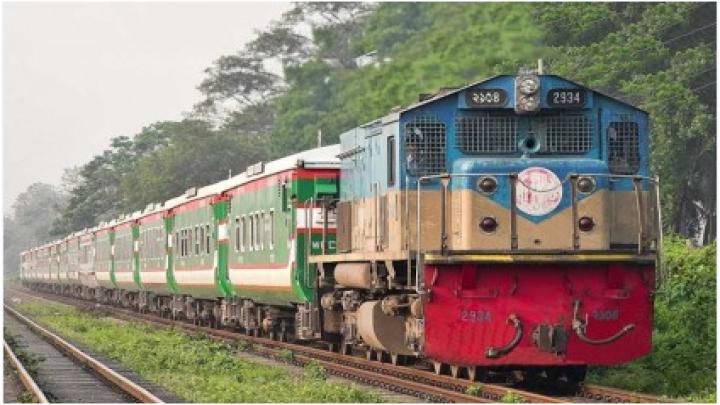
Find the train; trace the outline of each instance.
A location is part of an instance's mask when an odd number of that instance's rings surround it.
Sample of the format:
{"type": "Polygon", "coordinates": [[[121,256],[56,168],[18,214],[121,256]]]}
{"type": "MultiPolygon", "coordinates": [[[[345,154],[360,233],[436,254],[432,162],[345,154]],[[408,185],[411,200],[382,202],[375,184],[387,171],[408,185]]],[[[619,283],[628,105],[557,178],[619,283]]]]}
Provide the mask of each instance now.
{"type": "Polygon", "coordinates": [[[649,116],[644,110],[562,77],[522,68],[517,74],[499,75],[463,86],[421,95],[413,105],[393,108],[386,115],[340,134],[340,143],[308,150],[275,160],[250,165],[244,172],[214,184],[188,190],[182,195],[21,253],[21,281],[27,286],[220,328],[231,328],[274,339],[325,343],[333,350],[393,363],[430,362],[436,372],[478,380],[509,377],[515,381],[542,379],[577,384],[583,381],[588,365],[617,365],[632,361],[651,352],[656,267],[662,242],[658,179],[649,173],[649,116]]]}

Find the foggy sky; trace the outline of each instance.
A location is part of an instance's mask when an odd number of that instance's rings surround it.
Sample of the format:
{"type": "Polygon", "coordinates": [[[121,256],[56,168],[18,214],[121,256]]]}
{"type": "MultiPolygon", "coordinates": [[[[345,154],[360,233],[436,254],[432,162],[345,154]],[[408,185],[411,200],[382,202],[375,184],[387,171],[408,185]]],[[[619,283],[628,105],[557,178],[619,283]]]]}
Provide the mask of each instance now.
{"type": "Polygon", "coordinates": [[[291,7],[287,3],[3,3],[3,201],[6,214],[18,194],[37,181],[59,185],[63,168],[82,165],[108,147],[110,138],[121,135],[133,136],[143,127],[156,121],[181,119],[202,96],[195,88],[204,77],[203,72],[218,56],[235,52],[254,37],[254,30],[263,28],[291,7]]]}

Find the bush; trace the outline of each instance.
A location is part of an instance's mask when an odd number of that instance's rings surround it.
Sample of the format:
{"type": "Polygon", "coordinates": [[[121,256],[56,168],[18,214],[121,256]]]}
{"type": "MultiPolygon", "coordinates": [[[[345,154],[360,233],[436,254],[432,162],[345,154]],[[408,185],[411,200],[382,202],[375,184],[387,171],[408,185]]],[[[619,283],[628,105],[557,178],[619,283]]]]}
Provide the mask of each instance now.
{"type": "Polygon", "coordinates": [[[480,384],[470,384],[466,389],[465,393],[469,395],[480,397],[484,396],[483,395],[483,386],[480,384]]]}
{"type": "Polygon", "coordinates": [[[686,240],[676,237],[668,237],[665,241],[662,270],[665,277],[657,292],[655,303],[655,314],[653,340],[653,350],[650,355],[630,364],[618,367],[592,369],[588,379],[602,384],[651,393],[683,398],[699,402],[715,402],[716,368],[716,244],[700,248],[688,247],[686,240]]]}

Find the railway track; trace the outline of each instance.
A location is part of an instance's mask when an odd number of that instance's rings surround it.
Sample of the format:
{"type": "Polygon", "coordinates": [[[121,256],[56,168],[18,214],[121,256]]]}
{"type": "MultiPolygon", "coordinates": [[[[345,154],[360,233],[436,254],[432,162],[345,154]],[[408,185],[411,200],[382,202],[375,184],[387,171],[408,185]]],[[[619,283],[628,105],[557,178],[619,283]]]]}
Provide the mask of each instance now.
{"type": "Polygon", "coordinates": [[[250,344],[249,349],[256,353],[274,359],[281,359],[301,366],[313,361],[323,366],[330,374],[435,402],[497,402],[509,397],[519,399],[524,402],[540,403],[595,402],[671,402],[665,398],[594,385],[583,385],[575,397],[547,395],[514,388],[499,384],[478,383],[433,373],[432,371],[374,361],[359,357],[344,355],[320,348],[278,341],[260,337],[250,336],[237,332],[189,324],[131,310],[104,305],[65,296],[23,290],[18,291],[32,296],[38,296],[94,311],[98,311],[125,320],[140,320],[176,328],[195,333],[200,332],[213,339],[233,342],[240,340],[250,344]],[[470,391],[475,391],[474,396],[466,393],[470,391]]]}
{"type": "Polygon", "coordinates": [[[19,380],[36,403],[50,403],[42,390],[41,390],[32,376],[27,370],[7,342],[4,340],[4,353],[10,365],[17,373],[19,380]]]}
{"type": "Polygon", "coordinates": [[[28,390],[39,402],[86,403],[125,403],[130,402],[153,403],[163,403],[163,401],[143,387],[132,381],[45,328],[39,325],[7,305],[4,305],[5,317],[5,325],[24,346],[22,350],[31,353],[41,360],[36,366],[36,378],[32,378],[31,374],[25,369],[6,342],[5,349],[14,360],[12,364],[17,365],[21,379],[28,390]]]}
{"type": "Polygon", "coordinates": [[[635,392],[609,387],[592,384],[586,384],[582,386],[578,395],[589,400],[617,403],[621,402],[636,403],[668,403],[679,402],[667,398],[655,396],[647,394],[635,392]]]}

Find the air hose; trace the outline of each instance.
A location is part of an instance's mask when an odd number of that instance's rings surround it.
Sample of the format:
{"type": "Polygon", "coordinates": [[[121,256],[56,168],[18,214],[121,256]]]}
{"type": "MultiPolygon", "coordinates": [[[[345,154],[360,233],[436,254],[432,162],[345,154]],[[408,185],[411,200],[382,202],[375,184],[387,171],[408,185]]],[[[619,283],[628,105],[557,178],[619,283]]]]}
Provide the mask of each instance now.
{"type": "Polygon", "coordinates": [[[617,340],[635,328],[635,324],[630,324],[626,325],[616,333],[606,338],[598,339],[590,338],[586,336],[587,321],[579,318],[578,314],[579,308],[581,304],[579,300],[575,300],[574,305],[572,327],[579,339],[587,344],[598,345],[608,344],[617,340]]]}

